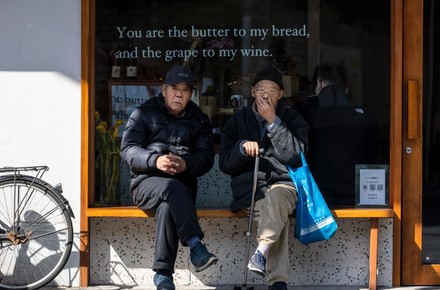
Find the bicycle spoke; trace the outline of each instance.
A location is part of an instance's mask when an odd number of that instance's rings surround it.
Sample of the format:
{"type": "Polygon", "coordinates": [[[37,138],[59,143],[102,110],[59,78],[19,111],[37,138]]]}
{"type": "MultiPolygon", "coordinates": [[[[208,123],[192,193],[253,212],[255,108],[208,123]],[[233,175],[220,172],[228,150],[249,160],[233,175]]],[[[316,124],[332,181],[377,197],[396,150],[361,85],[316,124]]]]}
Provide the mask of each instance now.
{"type": "Polygon", "coordinates": [[[15,269],[16,261],[18,258],[18,248],[16,247],[9,247],[2,249],[0,256],[0,271],[3,274],[11,273],[11,269],[15,269]]]}
{"type": "MultiPolygon", "coordinates": [[[[29,239],[33,240],[36,240],[43,237],[47,236],[52,235],[55,233],[58,233],[66,231],[69,228],[62,228],[64,229],[55,230],[57,231],[50,232],[36,236],[33,236],[29,239]]],[[[60,241],[60,239],[57,239],[57,241],[60,241]]]]}
{"type": "Polygon", "coordinates": [[[5,192],[5,188],[1,188],[1,193],[0,206],[2,210],[0,211],[1,217],[0,215],[0,219],[2,222],[2,227],[4,227],[4,229],[7,229],[12,223],[11,219],[12,215],[11,216],[10,211],[11,207],[6,206],[11,204],[11,202],[7,200],[8,195],[10,198],[12,195],[13,194],[8,194],[5,192]],[[3,220],[4,218],[4,222],[3,220]]]}
{"type": "Polygon", "coordinates": [[[54,208],[45,213],[43,214],[45,215],[40,215],[39,219],[36,220],[29,224],[26,229],[22,229],[25,231],[30,230],[33,226],[37,225],[42,222],[43,222],[49,219],[47,219],[50,215],[60,209],[55,207],[54,208]]]}

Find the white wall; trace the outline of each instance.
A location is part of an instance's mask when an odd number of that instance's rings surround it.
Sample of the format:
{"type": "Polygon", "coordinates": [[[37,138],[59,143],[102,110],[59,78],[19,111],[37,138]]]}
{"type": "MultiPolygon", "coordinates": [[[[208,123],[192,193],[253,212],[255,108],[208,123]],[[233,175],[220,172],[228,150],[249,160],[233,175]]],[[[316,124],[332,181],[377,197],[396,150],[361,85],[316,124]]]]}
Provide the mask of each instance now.
{"type": "Polygon", "coordinates": [[[0,0],[0,167],[9,166],[48,165],[50,169],[43,178],[52,185],[62,182],[65,197],[69,200],[76,216],[74,221],[75,243],[67,268],[56,280],[57,285],[78,285],[79,245],[78,241],[80,205],[80,136],[81,111],[80,76],[81,60],[80,56],[81,36],[81,0],[0,0]]]}

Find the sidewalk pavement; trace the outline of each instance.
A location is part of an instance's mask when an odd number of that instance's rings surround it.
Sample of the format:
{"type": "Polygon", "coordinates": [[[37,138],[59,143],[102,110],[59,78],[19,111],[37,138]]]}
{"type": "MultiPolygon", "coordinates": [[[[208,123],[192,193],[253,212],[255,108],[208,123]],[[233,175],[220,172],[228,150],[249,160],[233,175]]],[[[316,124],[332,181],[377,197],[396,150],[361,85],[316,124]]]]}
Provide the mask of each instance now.
{"type": "MultiPolygon", "coordinates": [[[[90,286],[85,288],[73,287],[44,287],[40,289],[47,290],[156,290],[156,286],[152,285],[126,286],[103,285],[101,286],[90,286]]],[[[246,290],[251,289],[248,287],[253,287],[254,290],[267,290],[269,287],[262,285],[247,285],[247,288],[240,285],[229,285],[207,286],[200,286],[190,285],[188,286],[179,286],[175,288],[178,290],[234,290],[234,286],[240,286],[242,290],[246,290]]],[[[368,290],[368,287],[364,286],[337,286],[331,285],[329,286],[288,286],[288,290],[368,290]]],[[[440,285],[438,286],[418,286],[396,287],[378,287],[377,290],[440,290],[440,285]]]]}

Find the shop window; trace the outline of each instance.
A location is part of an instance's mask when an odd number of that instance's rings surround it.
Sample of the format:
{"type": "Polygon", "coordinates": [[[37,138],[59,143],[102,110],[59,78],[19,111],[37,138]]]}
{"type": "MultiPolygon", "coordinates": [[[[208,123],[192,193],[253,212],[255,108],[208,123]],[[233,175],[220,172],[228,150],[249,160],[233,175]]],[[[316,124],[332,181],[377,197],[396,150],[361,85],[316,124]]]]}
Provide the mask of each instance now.
{"type": "MultiPolygon", "coordinates": [[[[111,131],[116,126],[119,132],[114,135],[116,144],[120,141],[121,132],[132,109],[160,93],[160,86],[168,69],[175,64],[187,66],[195,72],[198,84],[193,99],[211,119],[215,134],[219,134],[225,121],[236,111],[251,104],[250,83],[257,70],[272,64],[284,74],[285,99],[292,107],[314,95],[313,73],[317,65],[330,63],[343,67],[346,72],[350,100],[367,108],[375,117],[377,128],[375,140],[379,154],[367,163],[388,163],[389,142],[390,80],[390,1],[275,0],[270,1],[228,0],[210,1],[188,0],[183,1],[131,0],[127,1],[105,0],[96,0],[94,40],[95,78],[94,109],[99,115],[98,121],[105,121],[111,131]]],[[[95,203],[119,204],[121,194],[127,194],[126,177],[120,178],[115,191],[106,199],[108,188],[106,180],[113,174],[126,174],[125,164],[111,171],[103,173],[100,167],[103,142],[96,133],[95,203]]],[[[338,110],[329,110],[329,116],[339,116],[338,110]]],[[[341,190],[345,193],[354,189],[354,185],[341,190]]],[[[343,123],[339,123],[340,130],[346,130],[343,123]]]]}

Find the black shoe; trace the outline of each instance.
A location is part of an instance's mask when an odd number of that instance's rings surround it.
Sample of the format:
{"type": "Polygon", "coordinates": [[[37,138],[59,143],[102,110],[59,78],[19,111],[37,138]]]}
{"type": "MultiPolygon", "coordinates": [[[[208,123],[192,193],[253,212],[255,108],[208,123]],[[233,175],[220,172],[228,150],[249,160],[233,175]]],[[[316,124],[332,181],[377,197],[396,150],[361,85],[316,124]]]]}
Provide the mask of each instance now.
{"type": "Polygon", "coordinates": [[[205,270],[205,269],[214,264],[218,261],[218,258],[207,250],[207,248],[201,242],[197,242],[195,246],[191,248],[190,253],[190,257],[191,261],[195,268],[195,271],[198,272],[205,270]]]}
{"type": "Polygon", "coordinates": [[[268,290],[287,290],[287,284],[283,282],[275,282],[273,285],[269,286],[268,290]]]}

